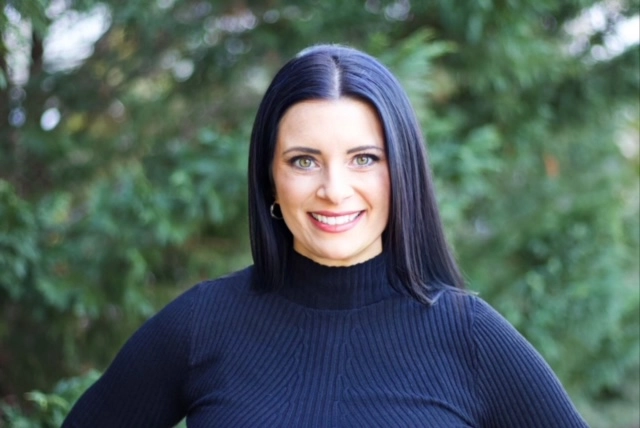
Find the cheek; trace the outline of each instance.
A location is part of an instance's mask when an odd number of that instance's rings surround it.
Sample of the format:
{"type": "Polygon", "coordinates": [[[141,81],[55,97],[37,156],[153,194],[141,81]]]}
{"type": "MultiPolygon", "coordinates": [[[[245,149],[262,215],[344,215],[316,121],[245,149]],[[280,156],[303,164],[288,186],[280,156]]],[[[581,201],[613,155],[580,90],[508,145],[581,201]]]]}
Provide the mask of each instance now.
{"type": "Polygon", "coordinates": [[[282,168],[278,165],[272,164],[270,171],[271,175],[270,176],[272,190],[275,198],[276,202],[280,203],[281,196],[287,193],[286,186],[288,181],[284,174],[282,168]]]}
{"type": "Polygon", "coordinates": [[[389,200],[391,187],[390,183],[389,172],[385,170],[380,172],[376,178],[376,183],[375,188],[378,189],[377,193],[379,200],[389,200]]]}
{"type": "Polygon", "coordinates": [[[389,176],[388,172],[385,172],[380,178],[378,190],[380,191],[377,193],[379,205],[383,207],[385,213],[386,221],[388,221],[388,217],[390,213],[391,203],[391,188],[389,176]]]}
{"type": "Polygon", "coordinates": [[[283,176],[278,176],[275,182],[275,187],[278,203],[280,204],[283,211],[292,212],[303,205],[304,201],[309,197],[311,185],[309,181],[301,177],[289,177],[282,175],[283,176]]]}

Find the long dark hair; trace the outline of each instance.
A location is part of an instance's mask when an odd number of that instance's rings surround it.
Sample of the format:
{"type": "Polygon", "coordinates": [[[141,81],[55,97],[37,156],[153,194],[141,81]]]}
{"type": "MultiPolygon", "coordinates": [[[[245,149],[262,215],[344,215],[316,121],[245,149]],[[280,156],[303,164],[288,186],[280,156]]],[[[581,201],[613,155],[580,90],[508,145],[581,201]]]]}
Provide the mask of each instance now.
{"type": "Polygon", "coordinates": [[[288,108],[297,103],[307,100],[349,97],[369,103],[377,112],[383,128],[390,176],[391,190],[389,222],[383,234],[383,247],[390,264],[390,281],[420,301],[429,303],[438,291],[447,287],[464,288],[464,281],[446,241],[436,199],[423,136],[413,109],[404,90],[392,73],[373,57],[352,48],[333,45],[318,45],[303,51],[290,61],[276,74],[258,109],[251,137],[249,161],[249,216],[252,254],[255,266],[257,288],[268,290],[283,284],[288,255],[294,239],[283,221],[276,221],[270,215],[269,207],[274,202],[274,189],[271,171],[279,123],[288,108]]]}

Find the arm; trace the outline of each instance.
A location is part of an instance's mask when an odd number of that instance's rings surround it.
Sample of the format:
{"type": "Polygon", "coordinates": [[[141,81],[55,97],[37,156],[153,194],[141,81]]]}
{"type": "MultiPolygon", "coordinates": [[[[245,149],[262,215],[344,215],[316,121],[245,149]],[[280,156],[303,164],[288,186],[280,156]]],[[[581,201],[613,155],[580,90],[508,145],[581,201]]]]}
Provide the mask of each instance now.
{"type": "Polygon", "coordinates": [[[473,335],[476,347],[478,389],[484,409],[485,421],[486,426],[497,427],[587,427],[586,423],[580,416],[555,374],[539,354],[514,327],[485,302],[475,297],[474,306],[473,335]]]}
{"type": "Polygon", "coordinates": [[[192,309],[192,303],[195,299],[196,287],[176,299],[144,324],[126,343],[102,377],[91,387],[87,390],[74,406],[63,424],[63,428],[106,427],[172,427],[181,420],[187,411],[187,405],[184,400],[183,387],[189,370],[190,329],[192,309]]]}

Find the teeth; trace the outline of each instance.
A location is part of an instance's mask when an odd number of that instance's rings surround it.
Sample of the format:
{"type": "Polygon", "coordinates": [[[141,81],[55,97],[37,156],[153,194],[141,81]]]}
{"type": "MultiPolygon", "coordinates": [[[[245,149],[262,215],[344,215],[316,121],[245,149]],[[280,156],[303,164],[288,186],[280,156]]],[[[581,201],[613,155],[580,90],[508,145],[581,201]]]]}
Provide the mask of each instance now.
{"type": "Polygon", "coordinates": [[[313,218],[322,223],[333,226],[336,225],[342,225],[354,221],[360,214],[360,212],[352,214],[341,216],[333,216],[329,217],[313,213],[311,214],[313,218]]]}

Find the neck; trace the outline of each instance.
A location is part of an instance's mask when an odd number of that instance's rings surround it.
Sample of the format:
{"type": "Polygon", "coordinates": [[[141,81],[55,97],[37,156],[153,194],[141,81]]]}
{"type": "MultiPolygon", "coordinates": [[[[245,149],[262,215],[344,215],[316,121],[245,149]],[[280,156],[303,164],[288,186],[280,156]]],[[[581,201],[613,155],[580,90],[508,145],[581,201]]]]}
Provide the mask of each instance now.
{"type": "Polygon", "coordinates": [[[398,294],[391,286],[387,277],[387,256],[384,252],[377,256],[364,262],[350,266],[327,266],[319,264],[303,256],[293,250],[289,256],[285,287],[278,292],[284,297],[301,305],[316,309],[339,310],[353,309],[373,304],[398,294]]]}

